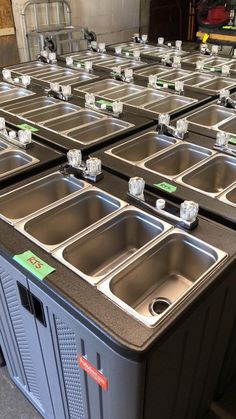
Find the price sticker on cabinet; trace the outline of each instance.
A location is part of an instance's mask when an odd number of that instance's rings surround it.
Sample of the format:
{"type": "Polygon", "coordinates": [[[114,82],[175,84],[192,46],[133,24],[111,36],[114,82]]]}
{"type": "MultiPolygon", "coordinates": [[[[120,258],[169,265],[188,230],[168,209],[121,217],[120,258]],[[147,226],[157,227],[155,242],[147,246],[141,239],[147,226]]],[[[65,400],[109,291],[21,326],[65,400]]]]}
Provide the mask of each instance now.
{"type": "Polygon", "coordinates": [[[173,185],[166,182],[160,182],[162,183],[154,184],[154,186],[164,191],[169,193],[173,193],[176,192],[177,188],[177,187],[173,185]]]}
{"type": "Polygon", "coordinates": [[[37,132],[38,130],[38,129],[27,124],[20,124],[22,125],[18,125],[17,127],[23,130],[28,130],[32,132],[37,132]]]}
{"type": "Polygon", "coordinates": [[[236,137],[230,137],[229,139],[229,143],[234,144],[236,145],[236,137]]]}
{"type": "Polygon", "coordinates": [[[23,253],[18,255],[14,255],[13,259],[27,270],[37,277],[41,281],[47,276],[51,273],[55,271],[55,268],[52,267],[45,262],[33,253],[31,251],[27,251],[23,253]]]}

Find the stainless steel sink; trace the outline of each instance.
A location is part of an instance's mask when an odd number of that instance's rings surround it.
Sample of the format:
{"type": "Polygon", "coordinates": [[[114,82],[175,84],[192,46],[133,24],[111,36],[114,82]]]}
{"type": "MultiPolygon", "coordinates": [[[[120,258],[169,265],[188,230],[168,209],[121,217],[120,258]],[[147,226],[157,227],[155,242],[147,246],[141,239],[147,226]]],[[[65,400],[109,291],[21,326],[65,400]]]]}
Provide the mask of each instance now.
{"type": "Polygon", "coordinates": [[[123,84],[123,85],[108,91],[104,91],[99,94],[101,96],[108,99],[113,100],[120,100],[124,101],[126,98],[131,96],[132,95],[145,91],[145,87],[136,85],[123,84]]]}
{"type": "Polygon", "coordinates": [[[8,147],[9,149],[9,145],[3,141],[2,141],[0,137],[0,152],[1,152],[7,149],[8,147]]]}
{"type": "Polygon", "coordinates": [[[120,120],[113,118],[105,118],[98,122],[92,123],[91,125],[69,131],[67,134],[68,137],[80,143],[84,144],[88,144],[96,142],[121,132],[127,130],[133,126],[133,124],[120,120]]]}
{"type": "Polygon", "coordinates": [[[178,110],[180,110],[191,105],[197,101],[193,99],[187,97],[176,95],[172,95],[168,97],[155,103],[148,104],[143,107],[144,109],[153,113],[158,113],[156,114],[165,113],[170,113],[170,114],[178,110]]]}
{"type": "Polygon", "coordinates": [[[152,327],[163,320],[172,311],[185,300],[192,297],[198,289],[208,282],[210,272],[220,264],[227,255],[220,250],[178,229],[174,229],[162,238],[147,248],[133,260],[127,263],[108,277],[98,285],[98,289],[129,314],[148,326],[152,327]]]}
{"type": "Polygon", "coordinates": [[[153,158],[151,158],[144,162],[139,163],[139,166],[146,170],[163,175],[172,179],[189,169],[190,167],[192,168],[196,165],[212,156],[215,152],[209,149],[184,142],[173,147],[169,150],[161,153],[157,156],[153,158]]]}
{"type": "Polygon", "coordinates": [[[68,196],[72,197],[82,189],[86,188],[90,185],[85,182],[77,179],[72,176],[66,177],[59,173],[61,172],[56,172],[16,189],[0,197],[0,217],[9,223],[14,224],[42,209],[62,200],[68,196]]]}
{"type": "Polygon", "coordinates": [[[23,88],[14,87],[10,88],[7,88],[3,86],[1,86],[0,95],[0,103],[11,102],[9,101],[17,100],[30,96],[35,95],[35,93],[27,90],[23,88]]]}
{"type": "Polygon", "coordinates": [[[66,199],[63,203],[55,204],[54,207],[47,210],[43,210],[38,214],[23,221],[16,224],[15,228],[47,251],[51,251],[61,245],[68,240],[109,216],[119,209],[126,205],[124,202],[96,188],[89,188],[89,189],[78,193],[76,197],[66,199]]]}
{"type": "Polygon", "coordinates": [[[138,69],[134,70],[134,76],[143,77],[143,78],[147,78],[151,75],[162,75],[162,73],[167,73],[167,71],[166,67],[159,65],[151,65],[153,66],[148,66],[148,68],[144,69],[138,69]]]}
{"type": "Polygon", "coordinates": [[[10,149],[0,153],[0,178],[7,176],[27,167],[35,164],[40,161],[39,160],[33,157],[22,151],[20,151],[16,149],[10,149]]]}
{"type": "Polygon", "coordinates": [[[203,127],[212,129],[216,129],[221,122],[226,121],[231,118],[236,114],[233,110],[226,109],[220,106],[214,105],[208,107],[194,113],[187,117],[186,119],[192,124],[203,127]]]}
{"type": "Polygon", "coordinates": [[[124,85],[122,81],[120,81],[109,79],[105,79],[107,80],[103,80],[86,85],[85,85],[82,87],[73,89],[76,91],[83,92],[87,93],[100,94],[101,92],[110,91],[110,89],[114,89],[114,88],[123,86],[124,85]]]}
{"type": "Polygon", "coordinates": [[[40,97],[39,97],[32,99],[27,99],[21,102],[21,101],[17,102],[17,104],[14,104],[3,106],[3,109],[8,112],[19,115],[19,116],[23,115],[28,112],[31,112],[35,110],[42,110],[47,107],[56,104],[60,103],[57,99],[51,98],[44,96],[40,97]]]}
{"type": "Polygon", "coordinates": [[[78,112],[60,117],[44,123],[44,126],[56,132],[65,133],[65,134],[71,130],[75,128],[79,128],[79,127],[93,123],[97,121],[102,120],[106,117],[98,112],[94,112],[90,110],[80,110],[78,112]]]}
{"type": "Polygon", "coordinates": [[[136,164],[142,161],[151,156],[155,155],[160,152],[178,143],[177,139],[166,136],[160,136],[156,131],[145,133],[145,134],[118,146],[112,148],[106,151],[105,153],[132,164],[136,164]]]}
{"type": "Polygon", "coordinates": [[[209,91],[210,95],[212,92],[213,94],[218,93],[222,90],[224,89],[228,89],[232,88],[236,86],[236,80],[231,78],[227,78],[217,77],[215,79],[209,82],[204,83],[200,86],[208,93],[209,91]]]}
{"type": "Polygon", "coordinates": [[[106,70],[111,70],[115,67],[119,66],[122,70],[126,68],[134,68],[142,66],[147,65],[147,63],[141,61],[128,59],[124,58],[112,57],[111,55],[111,59],[103,60],[94,62],[94,69],[95,67],[100,68],[106,70]]]}
{"type": "Polygon", "coordinates": [[[229,121],[219,125],[218,128],[223,131],[227,132],[233,135],[236,135],[236,114],[234,117],[229,120],[229,121]]]}
{"type": "Polygon", "coordinates": [[[195,66],[198,61],[207,61],[209,58],[210,57],[205,55],[199,54],[195,54],[182,58],[182,62],[188,64],[193,65],[195,66]]]}
{"type": "Polygon", "coordinates": [[[59,117],[71,114],[73,114],[79,111],[81,109],[77,106],[72,104],[64,103],[58,103],[48,107],[43,108],[45,109],[40,109],[29,112],[24,113],[24,118],[28,120],[33,122],[42,124],[44,122],[55,119],[59,117]]]}
{"type": "Polygon", "coordinates": [[[227,58],[223,58],[217,57],[219,58],[211,58],[207,60],[206,65],[209,66],[215,67],[218,66],[226,65],[230,64],[231,60],[227,58]]]}
{"type": "Polygon", "coordinates": [[[227,156],[222,154],[217,154],[203,164],[185,174],[176,180],[177,183],[180,183],[213,197],[218,195],[221,193],[235,182],[236,182],[236,158],[227,156]]]}
{"type": "Polygon", "coordinates": [[[231,206],[236,207],[236,182],[234,185],[220,196],[218,198],[219,200],[224,202],[231,206]]]}
{"type": "Polygon", "coordinates": [[[193,73],[189,78],[185,78],[184,83],[185,85],[190,86],[200,86],[201,84],[202,83],[213,80],[214,78],[214,76],[203,75],[202,73],[193,73]]]}
{"type": "Polygon", "coordinates": [[[172,226],[157,219],[131,206],[123,209],[116,215],[81,237],[73,239],[70,243],[56,250],[52,255],[55,257],[90,283],[95,285],[115,269],[135,255],[147,245],[162,234],[172,228],[172,226]]]}
{"type": "Polygon", "coordinates": [[[166,81],[170,81],[174,82],[178,80],[180,80],[186,77],[191,75],[193,73],[190,71],[185,70],[181,69],[183,70],[174,70],[166,72],[161,75],[161,79],[166,81]]]}
{"type": "Polygon", "coordinates": [[[0,94],[3,93],[8,92],[16,87],[14,87],[14,86],[4,82],[0,82],[0,94]]]}
{"type": "Polygon", "coordinates": [[[168,93],[164,92],[156,91],[152,89],[145,89],[145,91],[131,96],[128,98],[124,98],[124,101],[126,105],[137,107],[142,107],[149,103],[158,101],[166,97],[167,97],[171,96],[168,93]]]}
{"type": "MultiPolygon", "coordinates": [[[[31,70],[39,71],[39,70],[50,67],[50,64],[43,63],[39,61],[34,61],[34,62],[19,64],[8,67],[5,67],[12,71],[17,72],[19,72],[23,74],[29,74],[28,72],[31,70]]],[[[52,67],[54,67],[53,65],[52,67]]]]}

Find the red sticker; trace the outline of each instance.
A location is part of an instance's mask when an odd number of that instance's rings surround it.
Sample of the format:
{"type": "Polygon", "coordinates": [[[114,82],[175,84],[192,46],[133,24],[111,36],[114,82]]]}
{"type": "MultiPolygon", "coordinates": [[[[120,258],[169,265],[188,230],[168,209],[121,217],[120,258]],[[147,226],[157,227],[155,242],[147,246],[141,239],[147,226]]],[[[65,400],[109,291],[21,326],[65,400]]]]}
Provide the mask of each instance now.
{"type": "Polygon", "coordinates": [[[91,364],[81,355],[79,353],[78,358],[79,366],[94,380],[106,391],[108,391],[108,379],[105,377],[91,364]]]}

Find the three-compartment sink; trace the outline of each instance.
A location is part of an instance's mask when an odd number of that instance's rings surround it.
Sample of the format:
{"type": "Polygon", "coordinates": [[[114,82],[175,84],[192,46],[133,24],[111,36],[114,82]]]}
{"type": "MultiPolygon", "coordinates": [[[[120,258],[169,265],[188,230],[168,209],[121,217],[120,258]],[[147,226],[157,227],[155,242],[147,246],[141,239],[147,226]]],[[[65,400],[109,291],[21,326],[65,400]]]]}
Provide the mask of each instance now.
{"type": "Polygon", "coordinates": [[[208,275],[227,256],[224,252],[178,229],[174,229],[158,239],[137,256],[110,275],[100,283],[98,285],[98,289],[121,308],[140,321],[150,327],[154,326],[170,313],[173,309],[187,298],[192,295],[197,288],[207,281],[208,275]]]}
{"type": "Polygon", "coordinates": [[[150,157],[155,155],[168,148],[180,142],[174,138],[159,135],[156,131],[146,133],[127,142],[118,146],[113,147],[110,149],[105,151],[105,153],[116,158],[126,161],[132,164],[136,164],[150,157]]]}
{"type": "Polygon", "coordinates": [[[162,234],[172,228],[170,225],[153,217],[134,207],[128,206],[108,220],[86,234],[74,239],[69,243],[52,253],[55,257],[90,283],[94,285],[101,281],[104,277],[136,254],[147,245],[162,234]]]}
{"type": "Polygon", "coordinates": [[[17,149],[9,148],[0,153],[0,179],[4,177],[14,173],[20,170],[33,165],[39,162],[39,160],[30,155],[23,151],[21,151],[17,149]]]}
{"type": "Polygon", "coordinates": [[[236,182],[236,158],[218,153],[213,156],[207,161],[203,163],[193,170],[189,171],[183,175],[176,179],[176,182],[182,184],[209,196],[215,197],[219,195],[236,182]]]}
{"type": "Polygon", "coordinates": [[[109,216],[119,209],[126,205],[124,202],[96,188],[88,188],[87,190],[78,192],[75,197],[68,197],[61,203],[55,203],[52,208],[43,210],[38,213],[34,216],[31,216],[27,219],[15,224],[15,228],[47,251],[51,251],[58,247],[68,240],[102,220],[109,216]]]}
{"type": "Polygon", "coordinates": [[[31,182],[24,186],[16,189],[1,196],[0,197],[0,217],[9,223],[14,224],[44,208],[46,208],[70,196],[71,197],[78,193],[80,190],[89,186],[87,183],[72,176],[64,176],[59,172],[55,172],[36,181],[31,182]]]}
{"type": "Polygon", "coordinates": [[[185,143],[180,143],[172,147],[168,150],[160,153],[156,156],[137,164],[142,168],[148,171],[159,174],[163,175],[168,178],[172,179],[176,177],[190,168],[194,167],[204,160],[209,159],[215,152],[209,149],[195,145],[190,143],[184,142],[185,143]]]}

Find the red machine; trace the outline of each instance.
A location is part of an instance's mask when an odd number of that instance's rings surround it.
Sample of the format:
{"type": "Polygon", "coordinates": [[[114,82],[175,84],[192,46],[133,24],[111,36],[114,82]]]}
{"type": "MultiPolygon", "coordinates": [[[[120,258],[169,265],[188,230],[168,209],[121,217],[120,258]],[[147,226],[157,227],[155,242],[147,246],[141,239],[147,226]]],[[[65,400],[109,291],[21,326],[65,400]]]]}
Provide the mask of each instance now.
{"type": "Polygon", "coordinates": [[[213,27],[217,27],[225,25],[227,25],[230,19],[230,12],[226,7],[226,1],[224,0],[202,0],[198,2],[197,7],[198,15],[197,13],[198,18],[198,22],[200,26],[213,27]]]}

